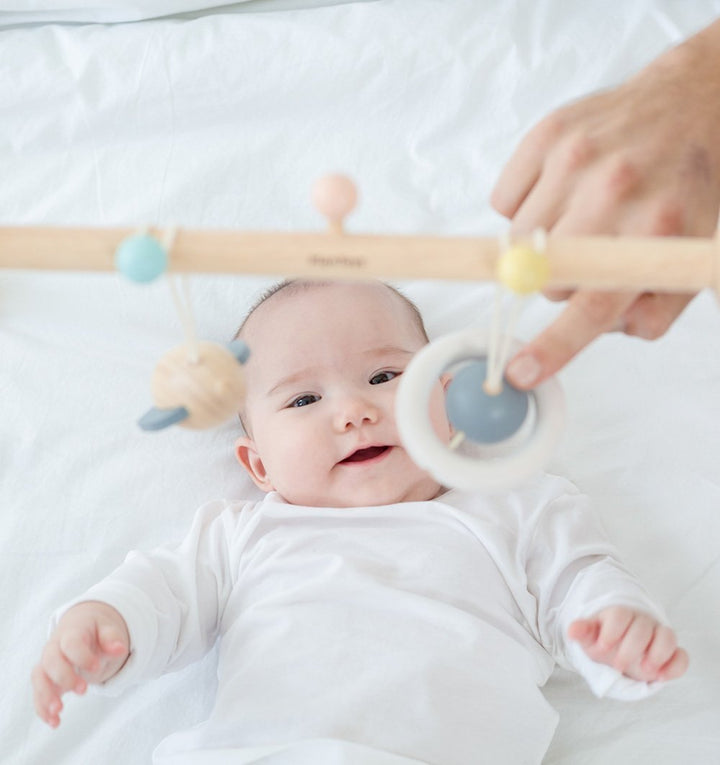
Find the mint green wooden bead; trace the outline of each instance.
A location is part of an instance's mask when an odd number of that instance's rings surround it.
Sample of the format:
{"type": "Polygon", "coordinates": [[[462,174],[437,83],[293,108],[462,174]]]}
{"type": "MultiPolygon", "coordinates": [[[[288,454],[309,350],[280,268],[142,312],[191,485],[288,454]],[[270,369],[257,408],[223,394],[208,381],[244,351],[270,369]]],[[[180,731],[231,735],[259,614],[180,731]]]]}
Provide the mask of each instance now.
{"type": "Polygon", "coordinates": [[[142,234],[129,237],[122,241],[115,253],[115,266],[120,273],[130,280],[139,283],[147,283],[152,281],[162,274],[167,268],[168,258],[164,247],[151,235],[142,234]]]}

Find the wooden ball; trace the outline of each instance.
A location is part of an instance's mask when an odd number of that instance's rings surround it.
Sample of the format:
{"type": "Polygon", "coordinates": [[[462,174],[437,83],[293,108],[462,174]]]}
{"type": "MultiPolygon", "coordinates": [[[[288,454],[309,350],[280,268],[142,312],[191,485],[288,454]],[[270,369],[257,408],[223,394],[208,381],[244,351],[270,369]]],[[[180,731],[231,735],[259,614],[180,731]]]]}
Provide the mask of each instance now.
{"type": "Polygon", "coordinates": [[[547,282],[549,277],[549,264],[546,256],[526,246],[514,246],[507,250],[499,259],[497,269],[497,278],[502,284],[515,293],[525,295],[541,290],[547,282]]]}
{"type": "Polygon", "coordinates": [[[355,208],[357,201],[357,191],[354,183],[349,177],[338,174],[333,174],[321,177],[314,185],[312,195],[313,202],[320,213],[332,222],[341,222],[355,208]]]}
{"type": "Polygon", "coordinates": [[[450,421],[454,428],[476,443],[487,444],[500,442],[514,435],[520,428],[526,419],[529,407],[529,393],[514,388],[506,381],[501,390],[495,394],[488,394],[483,386],[487,375],[487,361],[483,359],[471,362],[456,374],[448,386],[446,392],[446,410],[450,421]]]}
{"type": "Polygon", "coordinates": [[[141,234],[129,237],[122,241],[115,252],[115,265],[119,272],[132,281],[139,283],[149,283],[166,271],[168,263],[168,255],[162,244],[150,235],[141,234]]]}
{"type": "Polygon", "coordinates": [[[239,411],[245,395],[244,375],[241,364],[231,352],[219,344],[203,341],[192,346],[184,345],[176,347],[164,354],[156,366],[151,379],[151,391],[155,405],[162,409],[185,407],[190,415],[179,425],[193,429],[201,429],[213,427],[226,421],[239,411]]]}

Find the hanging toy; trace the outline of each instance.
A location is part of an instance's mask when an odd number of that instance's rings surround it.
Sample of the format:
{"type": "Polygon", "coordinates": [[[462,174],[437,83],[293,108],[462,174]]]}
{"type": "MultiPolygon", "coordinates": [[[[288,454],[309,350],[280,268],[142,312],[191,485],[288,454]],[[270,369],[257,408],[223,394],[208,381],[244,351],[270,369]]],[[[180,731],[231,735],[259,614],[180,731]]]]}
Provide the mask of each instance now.
{"type": "MultiPolygon", "coordinates": [[[[242,364],[249,358],[249,350],[243,341],[235,340],[226,347],[216,343],[197,340],[191,308],[187,281],[181,277],[183,300],[172,275],[168,273],[168,283],[184,328],[185,342],[164,354],[156,366],[151,379],[151,392],[155,406],[143,415],[138,423],[142,429],[152,431],[162,429],[174,424],[193,429],[211,428],[222,423],[238,412],[245,392],[242,364]]],[[[171,229],[162,242],[146,232],[126,238],[118,247],[115,254],[116,268],[127,278],[137,283],[149,283],[166,271],[175,234],[171,229]]]]}
{"type": "Polygon", "coordinates": [[[424,347],[411,361],[400,380],[396,408],[397,423],[401,438],[412,459],[447,487],[503,491],[523,481],[545,464],[562,431],[564,418],[563,396],[558,382],[551,378],[531,391],[516,390],[502,375],[509,353],[519,350],[522,344],[511,336],[524,296],[542,289],[549,276],[544,234],[537,231],[533,247],[511,245],[504,237],[495,273],[498,280],[490,334],[468,330],[445,336],[424,347]],[[446,376],[450,378],[445,387],[446,414],[455,434],[448,444],[443,443],[435,433],[426,414],[431,394],[439,379],[446,376]],[[507,332],[501,332],[503,288],[513,294],[507,332]]]}
{"type": "MultiPolygon", "coordinates": [[[[543,232],[537,232],[532,246],[514,245],[504,236],[495,270],[498,283],[489,335],[471,329],[443,337],[423,348],[411,361],[401,378],[395,407],[399,434],[411,458],[446,486],[497,492],[515,486],[544,465],[562,431],[564,406],[559,384],[552,378],[529,392],[513,388],[502,375],[509,354],[522,346],[511,336],[523,297],[545,287],[549,273],[543,232]],[[446,379],[446,412],[454,432],[449,444],[443,443],[434,432],[428,413],[430,395],[440,379],[446,379]],[[506,331],[502,331],[504,293],[509,291],[512,297],[506,331]]],[[[140,427],[156,431],[174,424],[197,429],[219,425],[239,411],[244,393],[242,365],[250,355],[247,346],[239,340],[227,346],[197,341],[186,280],[181,280],[179,289],[170,273],[167,280],[184,328],[185,342],[162,356],[154,371],[150,385],[155,406],[140,419],[140,427]]],[[[319,245],[309,261],[328,269],[339,261],[363,264],[361,259],[336,254],[338,237],[342,237],[344,249],[354,237],[345,235],[343,220],[357,203],[357,193],[351,179],[339,175],[320,178],[312,193],[317,209],[329,220],[328,241],[334,245],[327,255],[319,245]]],[[[162,242],[145,232],[125,239],[116,250],[116,267],[134,282],[149,282],[166,272],[175,232],[169,231],[162,242]]]]}

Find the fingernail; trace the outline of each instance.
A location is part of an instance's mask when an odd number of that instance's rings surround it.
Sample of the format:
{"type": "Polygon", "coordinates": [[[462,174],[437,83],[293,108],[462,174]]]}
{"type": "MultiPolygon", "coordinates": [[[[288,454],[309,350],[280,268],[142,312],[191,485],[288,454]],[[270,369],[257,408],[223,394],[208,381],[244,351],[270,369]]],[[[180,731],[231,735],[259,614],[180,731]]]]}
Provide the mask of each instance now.
{"type": "Polygon", "coordinates": [[[541,366],[534,356],[528,354],[518,357],[509,364],[506,370],[506,377],[512,384],[522,388],[527,388],[532,386],[540,376],[541,370],[541,366]]]}

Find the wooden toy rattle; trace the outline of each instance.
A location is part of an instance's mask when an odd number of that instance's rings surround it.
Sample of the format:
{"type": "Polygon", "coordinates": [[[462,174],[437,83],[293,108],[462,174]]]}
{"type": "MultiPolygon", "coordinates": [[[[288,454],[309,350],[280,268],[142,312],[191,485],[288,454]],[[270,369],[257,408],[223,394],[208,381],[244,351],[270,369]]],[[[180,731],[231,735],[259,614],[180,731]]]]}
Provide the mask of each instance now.
{"type": "MultiPolygon", "coordinates": [[[[171,275],[167,275],[173,298],[184,328],[185,342],[164,354],[154,369],[151,380],[151,391],[155,405],[141,417],[138,423],[144,430],[159,430],[174,424],[193,429],[209,428],[221,424],[239,411],[245,392],[244,380],[241,366],[249,356],[249,350],[244,342],[237,340],[224,347],[216,343],[197,340],[187,281],[182,282],[182,297],[171,275]]],[[[115,261],[118,271],[135,283],[146,283],[154,280],[166,271],[175,232],[171,229],[161,241],[145,232],[130,237],[122,241],[115,253],[115,261]]]]}
{"type": "Polygon", "coordinates": [[[490,331],[465,330],[447,335],[426,346],[414,356],[401,378],[397,394],[396,417],[401,438],[412,459],[444,485],[464,489],[482,488],[486,491],[503,491],[525,479],[544,466],[561,435],[564,422],[564,399],[558,380],[550,378],[530,392],[518,390],[503,378],[503,370],[511,352],[518,350],[522,344],[511,335],[524,296],[539,291],[546,285],[549,269],[544,252],[546,245],[544,232],[535,232],[533,246],[512,246],[507,235],[501,238],[502,253],[496,271],[498,286],[490,331]],[[428,417],[417,416],[418,410],[426,412],[435,382],[446,375],[450,376],[445,391],[446,413],[455,433],[449,444],[443,443],[433,431],[428,417]],[[502,330],[502,309],[503,289],[512,294],[506,332],[502,330]]]}
{"type": "Polygon", "coordinates": [[[124,228],[0,227],[0,267],[87,270],[117,269],[136,282],[150,281],[166,271],[185,330],[185,343],[164,356],[157,365],[151,385],[155,405],[141,420],[141,427],[155,430],[174,423],[197,429],[218,424],[237,412],[243,397],[242,366],[250,352],[241,342],[227,347],[196,340],[186,283],[184,304],[171,276],[190,272],[259,274],[322,279],[401,279],[495,280],[515,296],[503,330],[501,292],[496,298],[490,333],[465,331],[439,339],[419,352],[402,375],[397,404],[398,429],[411,456],[448,486],[499,490],[515,483],[543,465],[561,431],[563,415],[562,395],[557,381],[549,380],[530,392],[514,390],[503,378],[504,364],[517,342],[511,334],[522,296],[544,288],[684,292],[693,293],[710,286],[720,295],[720,247],[714,239],[678,237],[546,237],[541,231],[513,242],[503,238],[347,234],[342,223],[358,199],[353,182],[343,176],[329,176],[316,183],[312,198],[330,223],[327,233],[180,230],[158,237],[124,228]],[[446,388],[446,410],[455,434],[450,444],[442,444],[432,432],[426,412],[429,393],[439,378],[450,378],[446,388]]]}

